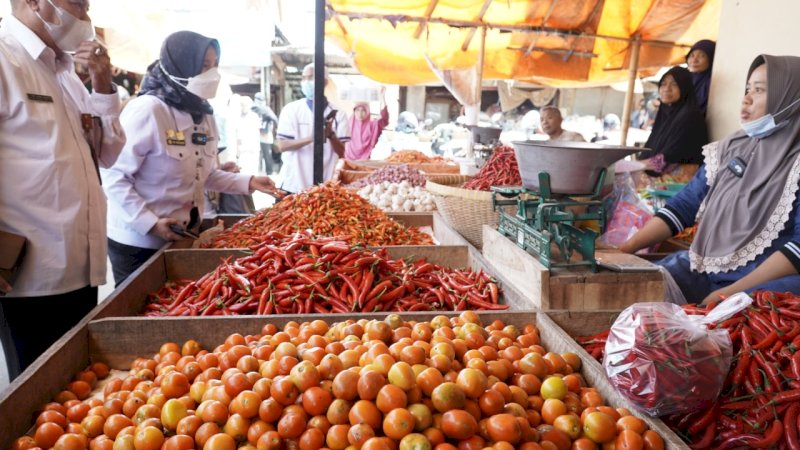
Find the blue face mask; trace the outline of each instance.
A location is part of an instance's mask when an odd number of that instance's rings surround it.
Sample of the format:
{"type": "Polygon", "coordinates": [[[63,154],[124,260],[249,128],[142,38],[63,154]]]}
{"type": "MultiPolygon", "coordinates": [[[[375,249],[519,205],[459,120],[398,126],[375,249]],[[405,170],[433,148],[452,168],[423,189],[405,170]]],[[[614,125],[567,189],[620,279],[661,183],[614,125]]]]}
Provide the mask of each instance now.
{"type": "Polygon", "coordinates": [[[301,80],[301,90],[305,97],[313,101],[314,95],[314,80],[301,80]]]}
{"type": "MultiPolygon", "coordinates": [[[[743,130],[749,137],[762,139],[767,137],[785,126],[788,122],[784,121],[777,125],[773,114],[767,114],[757,119],[749,122],[740,123],[743,130]]],[[[798,103],[800,99],[797,99],[785,108],[774,115],[779,115],[798,103]]]]}

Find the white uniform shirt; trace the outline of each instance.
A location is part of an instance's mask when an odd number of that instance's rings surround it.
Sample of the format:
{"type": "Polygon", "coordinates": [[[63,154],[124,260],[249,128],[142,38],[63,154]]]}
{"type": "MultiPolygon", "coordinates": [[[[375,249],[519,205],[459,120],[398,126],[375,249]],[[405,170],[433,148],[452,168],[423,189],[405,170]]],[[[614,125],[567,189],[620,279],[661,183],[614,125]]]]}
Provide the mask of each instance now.
{"type": "MultiPolygon", "coordinates": [[[[313,142],[296,150],[281,152],[282,166],[280,172],[280,176],[283,181],[280,187],[292,193],[298,193],[314,185],[313,176],[314,157],[313,142]]],[[[277,134],[280,139],[291,140],[307,138],[313,135],[313,111],[306,98],[287,104],[281,111],[278,123],[277,134]]],[[[324,159],[323,168],[323,181],[327,181],[333,178],[338,157],[329,142],[326,138],[323,148],[324,159]]],[[[335,132],[340,141],[344,144],[350,139],[350,128],[346,113],[338,110],[335,120],[335,132]]],[[[329,104],[324,111],[325,117],[332,110],[329,104]]]]}
{"type": "Polygon", "coordinates": [[[104,141],[99,156],[100,166],[109,166],[114,163],[125,141],[124,132],[119,122],[120,99],[117,94],[89,94],[75,73],[72,57],[65,55],[57,61],[55,52],[44,44],[39,37],[13,16],[5,16],[0,27],[0,229],[25,236],[28,241],[27,253],[9,297],[22,297],[55,295],[106,283],[106,200],[101,189],[89,148],[82,131],[80,115],[86,113],[101,117],[104,141]]]}
{"type": "Polygon", "coordinates": [[[185,227],[189,224],[191,208],[196,205],[202,218],[204,206],[203,190],[240,194],[249,193],[249,175],[225,172],[217,168],[217,147],[218,133],[212,115],[205,115],[202,123],[195,126],[190,114],[171,107],[155,96],[144,95],[129,101],[119,119],[130,137],[113,168],[101,170],[104,189],[109,200],[108,237],[117,242],[132,246],[156,249],[167,243],[163,239],[148,233],[160,218],[174,218],[185,227]],[[202,133],[208,136],[207,144],[201,145],[192,142],[192,133],[202,133]]]}

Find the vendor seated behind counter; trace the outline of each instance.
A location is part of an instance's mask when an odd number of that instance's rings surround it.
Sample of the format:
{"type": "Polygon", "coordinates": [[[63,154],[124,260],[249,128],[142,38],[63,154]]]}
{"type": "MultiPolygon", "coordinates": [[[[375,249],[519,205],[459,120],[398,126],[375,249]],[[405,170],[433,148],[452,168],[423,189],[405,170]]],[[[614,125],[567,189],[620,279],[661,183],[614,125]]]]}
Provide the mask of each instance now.
{"type": "Polygon", "coordinates": [[[646,226],[620,247],[623,252],[631,253],[662,241],[696,222],[700,223],[690,250],[676,253],[659,262],[674,278],[687,300],[708,302],[737,292],[763,289],[780,292],[800,293],[800,127],[800,57],[760,55],[751,65],[740,113],[743,129],[719,142],[704,147],[705,163],[687,187],[667,203],[646,226]]]}
{"type": "Polygon", "coordinates": [[[638,159],[646,159],[649,175],[656,176],[669,173],[679,168],[679,165],[692,165],[689,176],[693,175],[702,160],[701,147],[709,142],[703,111],[697,106],[690,71],[676,65],[663,75],[659,82],[659,97],[661,104],[657,113],[651,134],[645,145],[650,151],[640,152],[638,159]]]}

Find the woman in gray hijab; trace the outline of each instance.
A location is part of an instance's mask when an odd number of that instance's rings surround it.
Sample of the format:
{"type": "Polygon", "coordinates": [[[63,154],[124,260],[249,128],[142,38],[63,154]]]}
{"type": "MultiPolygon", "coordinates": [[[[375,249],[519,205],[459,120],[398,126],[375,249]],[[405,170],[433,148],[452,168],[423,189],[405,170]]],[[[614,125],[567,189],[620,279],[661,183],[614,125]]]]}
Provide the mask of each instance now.
{"type": "Polygon", "coordinates": [[[722,140],[704,147],[705,164],[687,187],[676,196],[641,230],[619,248],[624,252],[631,253],[662,241],[697,222],[699,227],[689,251],[675,253],[659,262],[673,276],[687,300],[706,302],[741,291],[767,290],[779,292],[800,293],[800,57],[759,55],[751,65],[740,113],[742,129],[722,140]]]}

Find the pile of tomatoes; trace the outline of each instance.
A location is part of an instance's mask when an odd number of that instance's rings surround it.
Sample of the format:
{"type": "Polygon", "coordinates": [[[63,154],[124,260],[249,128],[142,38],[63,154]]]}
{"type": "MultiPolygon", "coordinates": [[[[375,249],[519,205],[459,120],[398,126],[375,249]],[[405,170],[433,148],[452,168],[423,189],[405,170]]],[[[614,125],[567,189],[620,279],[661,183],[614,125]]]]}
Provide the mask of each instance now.
{"type": "Polygon", "coordinates": [[[33,436],[18,437],[11,450],[36,448],[63,450],[167,450],[378,449],[422,450],[491,449],[503,450],[664,449],[663,439],[627,410],[605,406],[600,393],[586,385],[578,372],[582,363],[576,354],[547,352],[540,344],[538,329],[530,324],[521,329],[498,320],[484,327],[475,312],[469,311],[453,317],[437,316],[429,322],[405,321],[393,314],[382,320],[351,320],[330,325],[321,319],[301,324],[290,322],[281,331],[273,324],[265,324],[260,335],[233,334],[210,353],[194,341],[163,344],[156,356],[135,360],[127,376],[109,379],[102,387],[102,397],[88,398],[93,385],[109,371],[105,365],[95,363],[40,413],[33,436]]]}

